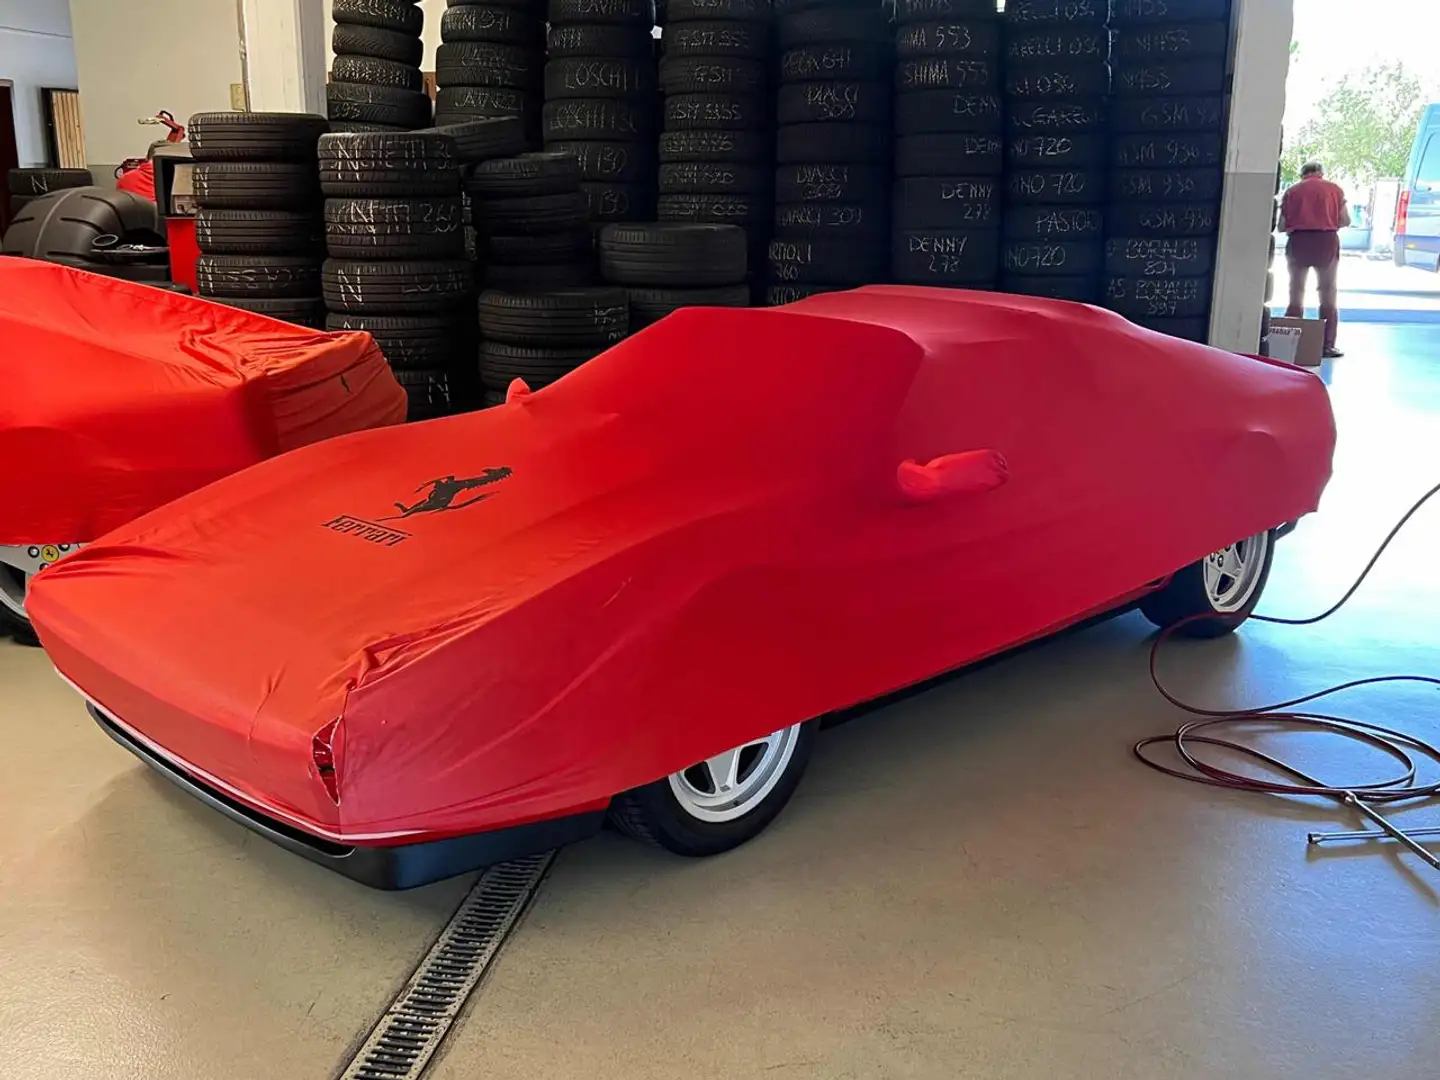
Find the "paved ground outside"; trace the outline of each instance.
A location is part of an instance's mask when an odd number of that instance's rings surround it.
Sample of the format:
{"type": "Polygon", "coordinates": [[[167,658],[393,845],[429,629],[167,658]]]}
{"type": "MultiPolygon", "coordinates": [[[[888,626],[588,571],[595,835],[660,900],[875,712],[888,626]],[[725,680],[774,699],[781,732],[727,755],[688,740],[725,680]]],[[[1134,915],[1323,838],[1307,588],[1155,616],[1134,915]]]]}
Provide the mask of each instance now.
{"type": "MultiPolygon", "coordinates": [[[[1440,274],[1409,267],[1396,267],[1391,259],[1373,260],[1360,255],[1347,255],[1343,257],[1339,276],[1341,323],[1440,324],[1440,274]]],[[[1283,315],[1288,301],[1289,277],[1284,252],[1277,252],[1272,268],[1275,280],[1272,307],[1273,314],[1283,315]]],[[[1318,294],[1312,272],[1307,293],[1307,315],[1317,317],[1318,294]]]]}

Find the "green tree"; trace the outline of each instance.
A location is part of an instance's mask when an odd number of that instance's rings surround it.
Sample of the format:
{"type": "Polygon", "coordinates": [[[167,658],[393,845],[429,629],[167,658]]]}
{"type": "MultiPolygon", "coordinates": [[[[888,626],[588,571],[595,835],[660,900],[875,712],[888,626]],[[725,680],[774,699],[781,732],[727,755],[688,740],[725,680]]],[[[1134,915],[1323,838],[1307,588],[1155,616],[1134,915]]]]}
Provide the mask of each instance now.
{"type": "Polygon", "coordinates": [[[1305,161],[1318,160],[1326,166],[1328,176],[1366,186],[1379,178],[1403,176],[1425,102],[1422,82],[1397,62],[1346,74],[1318,103],[1316,117],[1289,138],[1281,161],[1282,179],[1293,183],[1305,161]]]}

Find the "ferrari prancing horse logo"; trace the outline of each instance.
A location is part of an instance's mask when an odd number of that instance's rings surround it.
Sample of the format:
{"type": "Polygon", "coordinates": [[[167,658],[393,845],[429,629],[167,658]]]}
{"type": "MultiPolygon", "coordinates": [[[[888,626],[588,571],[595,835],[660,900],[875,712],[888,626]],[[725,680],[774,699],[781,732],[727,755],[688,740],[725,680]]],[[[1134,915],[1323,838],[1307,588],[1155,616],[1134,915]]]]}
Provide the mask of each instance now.
{"type": "Polygon", "coordinates": [[[494,492],[486,491],[461,499],[465,493],[492,486],[512,476],[511,467],[488,468],[478,476],[458,479],[454,474],[424,482],[414,492],[425,496],[411,506],[399,501],[393,504],[400,514],[373,520],[347,515],[341,515],[324,523],[324,528],[392,548],[411,538],[411,534],[381,523],[407,519],[418,515],[443,513],[476,505],[492,497],[494,492]]]}

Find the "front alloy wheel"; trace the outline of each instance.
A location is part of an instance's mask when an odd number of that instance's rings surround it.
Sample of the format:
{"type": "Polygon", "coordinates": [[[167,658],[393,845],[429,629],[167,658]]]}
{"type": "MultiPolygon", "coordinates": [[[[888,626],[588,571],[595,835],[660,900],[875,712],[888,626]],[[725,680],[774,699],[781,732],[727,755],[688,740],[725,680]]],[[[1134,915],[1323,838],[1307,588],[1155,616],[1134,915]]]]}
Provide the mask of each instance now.
{"type": "Polygon", "coordinates": [[[1140,603],[1141,612],[1153,623],[1163,629],[1174,626],[1177,635],[1204,638],[1219,637],[1234,632],[1251,614],[1258,603],[1270,571],[1274,550],[1274,533],[1266,531],[1232,544],[1177,572],[1168,585],[1144,598],[1140,603]]]}

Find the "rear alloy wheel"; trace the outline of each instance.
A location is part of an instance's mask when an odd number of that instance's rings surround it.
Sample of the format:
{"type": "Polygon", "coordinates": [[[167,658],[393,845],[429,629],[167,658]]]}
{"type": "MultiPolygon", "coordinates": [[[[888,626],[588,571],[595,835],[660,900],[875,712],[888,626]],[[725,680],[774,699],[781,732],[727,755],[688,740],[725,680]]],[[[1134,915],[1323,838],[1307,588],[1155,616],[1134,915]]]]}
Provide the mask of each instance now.
{"type": "Polygon", "coordinates": [[[1258,603],[1269,575],[1274,551],[1274,536],[1269,530],[1234,543],[1177,572],[1167,586],[1142,600],[1140,606],[1146,617],[1162,629],[1182,623],[1175,631],[1178,635],[1202,638],[1219,637],[1231,633],[1249,617],[1258,603]]]}
{"type": "Polygon", "coordinates": [[[818,726],[814,721],[788,727],[714,756],[666,778],[618,796],[611,807],[611,820],[619,829],[640,840],[685,856],[708,856],[727,851],[757,836],[774,820],[792,796],[808,763],[818,726]]]}
{"type": "Polygon", "coordinates": [[[25,611],[24,603],[31,575],[15,567],[0,562],[0,631],[8,630],[18,643],[30,645],[39,644],[25,611]]]}

